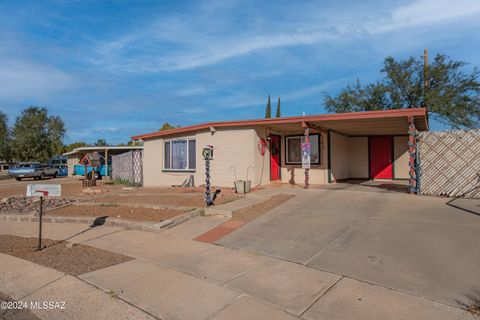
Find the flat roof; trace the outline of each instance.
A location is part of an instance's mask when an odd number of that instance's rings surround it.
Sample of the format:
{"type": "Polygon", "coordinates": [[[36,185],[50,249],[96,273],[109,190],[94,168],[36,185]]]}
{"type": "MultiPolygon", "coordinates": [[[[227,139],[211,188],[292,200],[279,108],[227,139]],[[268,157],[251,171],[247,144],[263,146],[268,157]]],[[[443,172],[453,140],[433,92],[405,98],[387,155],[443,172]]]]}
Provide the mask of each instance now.
{"type": "Polygon", "coordinates": [[[143,149],[143,146],[90,146],[86,147],[82,147],[76,148],[73,150],[69,152],[63,153],[63,155],[68,155],[83,152],[101,151],[110,150],[136,150],[143,149]]]}
{"type": "Polygon", "coordinates": [[[416,128],[421,131],[428,130],[428,121],[427,116],[428,112],[426,108],[411,108],[409,109],[400,109],[356,112],[300,116],[247,120],[232,121],[210,122],[189,126],[132,136],[132,140],[142,140],[178,134],[198,131],[211,128],[239,127],[252,126],[268,126],[279,130],[283,127],[288,130],[294,129],[298,130],[298,124],[302,124],[306,122],[314,124],[323,128],[341,132],[349,135],[396,134],[400,131],[407,135],[407,131],[403,131],[408,126],[407,117],[414,117],[416,128]]]}

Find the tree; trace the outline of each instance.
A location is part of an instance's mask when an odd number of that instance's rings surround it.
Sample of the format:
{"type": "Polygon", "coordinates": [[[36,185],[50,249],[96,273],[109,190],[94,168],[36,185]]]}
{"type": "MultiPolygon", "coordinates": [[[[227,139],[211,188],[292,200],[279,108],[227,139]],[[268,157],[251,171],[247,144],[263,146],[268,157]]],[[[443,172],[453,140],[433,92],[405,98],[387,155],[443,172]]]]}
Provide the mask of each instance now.
{"type": "Polygon", "coordinates": [[[7,122],[8,122],[8,117],[4,113],[0,111],[0,161],[5,161],[10,162],[11,160],[10,137],[10,130],[9,130],[7,122]]]}
{"type": "Polygon", "coordinates": [[[49,116],[46,108],[35,107],[33,106],[23,110],[20,116],[17,117],[12,131],[12,151],[14,159],[20,161],[35,161],[44,162],[53,156],[60,154],[63,150],[63,140],[65,133],[64,123],[58,116],[49,116]]]}
{"type": "Polygon", "coordinates": [[[130,140],[127,145],[130,146],[143,146],[143,142],[139,141],[136,141],[130,140]]]}
{"type": "Polygon", "coordinates": [[[278,97],[278,100],[276,114],[276,118],[280,118],[281,117],[280,102],[280,97],[278,97]]]}
{"type": "Polygon", "coordinates": [[[105,139],[99,139],[93,144],[96,146],[108,146],[108,145],[105,139]]]}
{"type": "Polygon", "coordinates": [[[380,71],[386,75],[382,80],[365,86],[361,85],[359,79],[355,84],[346,86],[335,98],[327,94],[324,101],[327,110],[334,112],[345,112],[394,109],[422,107],[426,107],[437,120],[448,124],[455,128],[470,128],[479,127],[480,113],[480,84],[479,79],[480,73],[475,67],[471,73],[465,73],[462,69],[467,63],[460,61],[455,61],[444,55],[438,54],[431,65],[427,68],[424,76],[423,59],[411,57],[405,60],[397,61],[391,57],[387,57],[384,61],[384,68],[380,71]]]}
{"type": "Polygon", "coordinates": [[[267,105],[266,107],[265,118],[271,118],[271,106],[270,95],[268,95],[267,105]]]}
{"type": "Polygon", "coordinates": [[[168,130],[177,128],[181,127],[179,125],[175,126],[170,124],[171,123],[165,122],[159,130],[160,131],[168,130]]]}
{"type": "Polygon", "coordinates": [[[63,152],[68,152],[72,151],[77,148],[84,147],[88,146],[88,144],[82,141],[77,141],[79,142],[75,142],[68,145],[64,146],[64,148],[63,152]]]}

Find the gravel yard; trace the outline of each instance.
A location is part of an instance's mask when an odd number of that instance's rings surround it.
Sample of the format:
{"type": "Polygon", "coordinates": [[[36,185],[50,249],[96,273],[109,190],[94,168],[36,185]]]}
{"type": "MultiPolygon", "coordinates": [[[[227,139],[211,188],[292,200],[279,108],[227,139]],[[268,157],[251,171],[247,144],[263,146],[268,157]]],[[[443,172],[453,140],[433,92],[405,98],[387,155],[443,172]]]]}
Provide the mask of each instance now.
{"type": "Polygon", "coordinates": [[[38,238],[29,238],[7,235],[0,235],[0,253],[8,254],[20,258],[72,275],[78,275],[90,272],[132,260],[133,258],[88,246],[80,244],[76,244],[64,241],[57,241],[46,239],[43,240],[44,249],[37,252],[38,238]]]}
{"type": "MultiPolygon", "coordinates": [[[[39,198],[35,198],[18,196],[12,197],[7,197],[0,200],[0,214],[26,214],[37,213],[39,209],[39,198]]],[[[47,210],[67,205],[72,203],[76,201],[75,199],[63,198],[44,198],[44,210],[47,210]]]]}
{"type": "MultiPolygon", "coordinates": [[[[82,182],[75,178],[57,178],[38,182],[47,184],[58,183],[62,185],[62,198],[45,198],[44,207],[47,215],[73,217],[96,217],[105,216],[135,221],[145,221],[160,222],[182,214],[191,209],[205,207],[204,194],[204,187],[182,188],[172,187],[164,188],[157,187],[153,188],[131,187],[111,183],[107,180],[101,180],[96,187],[82,188],[82,182]]],[[[29,198],[25,197],[26,188],[29,183],[38,183],[33,181],[17,181],[9,179],[0,181],[0,215],[9,214],[20,214],[31,215],[37,213],[39,209],[39,198],[29,198]]],[[[227,188],[223,188],[214,204],[220,204],[232,201],[244,197],[227,188]]]]}
{"type": "MultiPolygon", "coordinates": [[[[145,195],[143,194],[125,194],[121,195],[115,194],[110,194],[94,198],[94,201],[98,202],[119,203],[140,203],[154,205],[182,206],[189,207],[205,207],[204,194],[199,192],[198,193],[172,194],[145,195]]],[[[215,204],[225,203],[239,198],[240,196],[234,193],[230,193],[226,194],[221,194],[216,198],[215,204]]]]}

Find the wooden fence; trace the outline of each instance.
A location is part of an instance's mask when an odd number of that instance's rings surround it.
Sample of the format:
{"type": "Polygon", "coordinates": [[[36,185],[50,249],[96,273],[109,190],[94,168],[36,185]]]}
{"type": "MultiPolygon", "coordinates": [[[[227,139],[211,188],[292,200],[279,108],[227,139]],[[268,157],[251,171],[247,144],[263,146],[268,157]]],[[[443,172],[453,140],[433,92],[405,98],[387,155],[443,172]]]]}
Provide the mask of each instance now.
{"type": "Polygon", "coordinates": [[[143,157],[143,150],[134,150],[121,154],[112,156],[112,179],[121,179],[126,180],[139,185],[143,185],[143,163],[142,165],[143,157]]]}
{"type": "Polygon", "coordinates": [[[480,129],[475,130],[464,130],[433,132],[419,132],[417,150],[418,150],[419,178],[419,189],[421,194],[456,197],[480,198],[480,129]]]}

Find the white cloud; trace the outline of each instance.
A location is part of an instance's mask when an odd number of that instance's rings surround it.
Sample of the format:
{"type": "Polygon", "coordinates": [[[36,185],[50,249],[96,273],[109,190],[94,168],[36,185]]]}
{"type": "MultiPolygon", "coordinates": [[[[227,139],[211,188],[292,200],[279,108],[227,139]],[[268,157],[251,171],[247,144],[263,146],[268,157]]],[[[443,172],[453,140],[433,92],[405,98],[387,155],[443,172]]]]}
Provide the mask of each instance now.
{"type": "Polygon", "coordinates": [[[0,97],[4,100],[10,100],[32,98],[36,99],[41,98],[50,97],[54,94],[75,87],[77,84],[75,79],[60,69],[46,65],[42,65],[24,61],[2,59],[0,63],[0,97]]]}
{"type": "Polygon", "coordinates": [[[408,27],[441,23],[456,19],[463,18],[480,14],[480,1],[476,0],[418,0],[406,5],[397,7],[392,10],[389,17],[383,25],[371,26],[371,32],[386,32],[408,27]]]}
{"type": "Polygon", "coordinates": [[[308,9],[292,4],[289,9],[281,8],[284,15],[274,18],[253,13],[250,19],[239,24],[232,12],[242,12],[242,8],[221,5],[205,8],[201,7],[193,14],[175,16],[159,17],[116,39],[99,44],[91,60],[94,64],[109,71],[118,72],[143,73],[185,70],[217,64],[230,59],[247,55],[255,52],[302,45],[308,45],[361,37],[367,37],[371,34],[384,33],[415,26],[427,26],[475,15],[480,13],[480,0],[416,0],[408,4],[391,7],[378,7],[371,3],[362,7],[357,6],[350,12],[343,7],[325,8],[320,5],[313,5],[308,9]]]}

